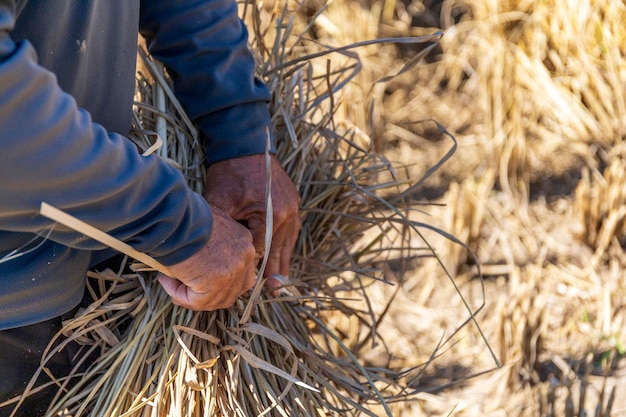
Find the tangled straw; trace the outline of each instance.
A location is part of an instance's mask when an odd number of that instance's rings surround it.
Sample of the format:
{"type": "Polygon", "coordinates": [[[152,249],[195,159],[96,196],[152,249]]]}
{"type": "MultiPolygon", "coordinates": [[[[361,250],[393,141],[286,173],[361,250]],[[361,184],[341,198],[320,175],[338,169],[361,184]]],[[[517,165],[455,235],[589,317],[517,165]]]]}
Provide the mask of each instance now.
{"type": "MultiPolygon", "coordinates": [[[[261,278],[252,292],[229,309],[212,312],[193,312],[174,305],[144,266],[121,264],[119,270],[89,271],[88,291],[94,301],[63,326],[66,338],[56,349],[63,349],[71,340],[84,346],[76,360],[80,365],[96,352],[98,358],[85,370],[79,365],[68,378],[51,378],[61,389],[46,415],[99,416],[282,416],[369,415],[392,414],[388,403],[408,397],[416,390],[400,383],[411,370],[373,369],[360,362],[359,349],[381,340],[376,331],[385,313],[376,313],[366,289],[376,282],[389,282],[381,266],[392,260],[436,255],[419,232],[420,225],[410,221],[411,193],[419,182],[399,177],[395,166],[371,150],[358,129],[338,129],[333,117],[341,92],[361,66],[353,50],[363,44],[333,49],[316,44],[317,52],[295,57],[305,38],[292,34],[295,16],[285,8],[277,18],[271,50],[261,48],[261,74],[273,93],[273,131],[278,147],[278,156],[301,193],[303,227],[295,253],[288,294],[275,299],[265,293],[261,278]],[[337,315],[356,319],[356,340],[347,339],[329,318],[337,315]],[[335,68],[329,56],[340,55],[342,64],[335,68]],[[316,65],[326,58],[326,65],[316,65]]],[[[183,170],[191,188],[201,193],[203,178],[202,154],[194,127],[175,99],[163,70],[144,53],[140,53],[146,73],[139,72],[134,141],[143,153],[155,152],[183,170]]],[[[437,42],[439,33],[432,36],[402,39],[398,42],[437,42]]],[[[44,365],[51,351],[45,353],[39,372],[48,372],[44,365]]],[[[255,40],[265,41],[257,30],[255,40]]],[[[252,9],[257,18],[261,9],[252,9]]]]}

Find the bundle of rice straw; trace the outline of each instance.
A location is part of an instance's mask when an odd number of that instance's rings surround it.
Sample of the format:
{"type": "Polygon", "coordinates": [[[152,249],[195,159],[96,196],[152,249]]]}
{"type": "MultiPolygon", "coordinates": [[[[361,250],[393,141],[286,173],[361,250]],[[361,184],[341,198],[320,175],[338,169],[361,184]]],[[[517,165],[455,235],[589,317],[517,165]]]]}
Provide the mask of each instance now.
{"type": "MultiPolygon", "coordinates": [[[[414,391],[398,383],[409,371],[366,367],[358,358],[358,351],[379,340],[376,330],[386,311],[375,311],[367,294],[367,286],[387,279],[381,266],[391,259],[435,255],[421,235],[419,225],[409,220],[410,195],[419,182],[399,178],[392,164],[356,141],[357,130],[338,132],[332,117],[341,90],[359,69],[358,56],[348,48],[328,49],[293,34],[295,13],[284,9],[273,16],[275,31],[270,49],[253,46],[259,54],[261,74],[273,92],[272,113],[279,158],[300,190],[303,226],[291,272],[289,294],[276,299],[264,293],[262,279],[248,296],[242,297],[231,309],[212,312],[192,312],[174,305],[149,272],[130,271],[124,262],[118,270],[89,271],[88,289],[94,301],[64,325],[63,334],[84,346],[77,359],[80,364],[96,354],[97,360],[85,370],[78,365],[72,379],[52,377],[60,389],[47,415],[98,416],[244,416],[391,415],[389,403],[409,396],[414,391]],[[333,315],[347,316],[356,327],[350,340],[326,319],[333,315]],[[340,57],[341,67],[332,63],[330,55],[340,57]],[[302,50],[317,49],[304,56],[302,50]]],[[[135,141],[144,152],[156,151],[183,170],[192,188],[201,193],[204,169],[194,127],[177,103],[162,70],[143,53],[144,71],[139,73],[135,141]],[[165,143],[154,147],[156,137],[165,143]]],[[[249,7],[256,23],[268,18],[260,9],[249,7]]],[[[436,42],[439,35],[411,39],[415,42],[436,42]]],[[[255,25],[255,42],[263,42],[263,36],[255,25]]],[[[46,372],[44,359],[40,371],[46,372]]]]}

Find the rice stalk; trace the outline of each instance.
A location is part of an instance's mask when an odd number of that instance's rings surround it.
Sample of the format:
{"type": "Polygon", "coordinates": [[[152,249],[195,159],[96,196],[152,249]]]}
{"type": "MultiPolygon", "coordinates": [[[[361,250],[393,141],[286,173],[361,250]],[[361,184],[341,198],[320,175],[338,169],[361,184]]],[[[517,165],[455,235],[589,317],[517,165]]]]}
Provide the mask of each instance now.
{"type": "Polygon", "coordinates": [[[539,417],[562,417],[586,416],[609,417],[613,415],[613,407],[617,386],[608,386],[606,377],[602,379],[597,393],[592,380],[593,360],[593,355],[588,355],[583,362],[574,369],[560,357],[554,358],[560,373],[559,375],[551,375],[548,381],[540,386],[538,393],[539,417]]]}
{"type": "MultiPolygon", "coordinates": [[[[549,0],[541,1],[509,0],[459,1],[445,0],[441,6],[440,26],[445,32],[440,44],[442,51],[435,61],[423,67],[417,79],[399,79],[391,85],[390,106],[398,110],[386,112],[384,121],[400,127],[418,111],[443,122],[451,132],[465,132],[476,136],[482,158],[467,162],[480,171],[488,161],[497,169],[499,187],[523,203],[530,195],[530,184],[550,175],[565,172],[584,157],[590,144],[596,144],[605,150],[623,141],[626,104],[625,32],[622,23],[626,15],[626,6],[621,2],[606,0],[558,3],[549,0]],[[549,158],[555,154],[559,155],[558,162],[549,158]]],[[[410,29],[410,19],[404,24],[410,29]]]]}
{"type": "Polygon", "coordinates": [[[612,245],[619,247],[619,242],[624,239],[626,214],[626,196],[625,175],[626,163],[621,155],[623,146],[618,146],[609,154],[610,162],[603,173],[585,168],[582,173],[582,177],[578,184],[575,193],[574,208],[577,216],[582,226],[580,235],[581,239],[595,251],[592,261],[592,265],[596,265],[612,245]]]}
{"type": "Polygon", "coordinates": [[[517,386],[521,383],[528,383],[536,377],[535,372],[543,350],[545,349],[543,340],[548,325],[547,310],[549,291],[542,283],[541,270],[534,266],[529,266],[523,270],[516,269],[510,274],[509,293],[508,299],[499,306],[500,315],[499,342],[500,356],[504,363],[512,365],[509,369],[509,381],[508,385],[517,386]]]}
{"type": "MultiPolygon", "coordinates": [[[[374,408],[391,416],[390,402],[408,398],[415,389],[402,386],[403,371],[363,365],[358,355],[365,345],[379,341],[376,328],[384,313],[376,312],[366,290],[373,282],[387,282],[380,265],[399,256],[436,256],[419,231],[423,227],[437,229],[410,221],[410,194],[415,188],[414,180],[399,177],[392,163],[373,152],[367,134],[344,121],[345,130],[338,129],[334,118],[342,91],[361,69],[358,55],[352,50],[375,42],[362,42],[344,47],[326,47],[292,33],[296,20],[286,7],[275,17],[274,40],[255,49],[261,53],[260,73],[272,90],[273,130],[278,147],[278,155],[298,188],[302,199],[302,229],[290,275],[289,295],[276,299],[264,294],[261,279],[251,294],[238,300],[232,308],[215,312],[191,312],[173,305],[149,272],[91,271],[98,287],[89,287],[94,302],[63,329],[69,339],[100,351],[97,360],[69,384],[64,384],[47,415],[52,416],[62,412],[71,416],[268,415],[300,416],[347,415],[381,415],[374,408]],[[355,340],[345,339],[341,331],[326,320],[334,314],[355,318],[355,340]],[[306,48],[313,50],[308,54],[300,54],[306,48]]],[[[136,130],[132,137],[143,154],[157,150],[161,156],[182,170],[192,188],[200,193],[203,182],[202,154],[195,131],[175,100],[165,75],[143,52],[139,52],[148,74],[139,73],[138,86],[139,101],[135,114],[136,130]]],[[[439,35],[398,40],[398,42],[433,42],[439,35]]],[[[248,6],[255,22],[265,21],[261,9],[248,6]]]]}
{"type": "Polygon", "coordinates": [[[444,250],[447,269],[453,273],[457,273],[460,267],[468,264],[469,252],[476,251],[485,214],[486,201],[492,190],[495,179],[495,173],[492,169],[478,179],[471,177],[461,183],[451,182],[446,197],[446,206],[450,207],[444,220],[443,228],[463,242],[466,246],[457,245],[452,242],[448,241],[444,250]]]}

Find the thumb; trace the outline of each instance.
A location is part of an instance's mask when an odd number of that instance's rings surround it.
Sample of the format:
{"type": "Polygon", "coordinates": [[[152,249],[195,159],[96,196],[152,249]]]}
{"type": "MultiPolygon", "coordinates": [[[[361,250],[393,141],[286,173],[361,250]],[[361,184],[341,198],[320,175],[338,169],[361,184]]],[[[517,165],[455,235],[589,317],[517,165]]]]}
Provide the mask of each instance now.
{"type": "Polygon", "coordinates": [[[184,301],[187,297],[187,287],[180,281],[174,278],[172,278],[163,274],[159,273],[157,276],[158,281],[165,291],[172,299],[175,304],[179,304],[184,301]]]}

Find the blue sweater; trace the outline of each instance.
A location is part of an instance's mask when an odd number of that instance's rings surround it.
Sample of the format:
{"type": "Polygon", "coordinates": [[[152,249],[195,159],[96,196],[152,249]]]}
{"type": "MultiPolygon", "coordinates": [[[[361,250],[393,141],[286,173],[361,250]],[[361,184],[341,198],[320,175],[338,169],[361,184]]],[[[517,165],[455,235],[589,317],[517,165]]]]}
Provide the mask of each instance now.
{"type": "Polygon", "coordinates": [[[201,196],[189,191],[181,174],[156,156],[141,157],[132,143],[124,136],[130,129],[138,32],[146,37],[151,54],[165,64],[174,80],[176,93],[191,119],[197,122],[205,142],[208,162],[264,152],[269,117],[267,88],[254,77],[254,61],[247,48],[247,32],[237,16],[236,4],[230,0],[191,1],[161,0],[0,0],[0,329],[26,325],[64,313],[74,307],[82,297],[85,275],[94,251],[104,246],[38,215],[40,203],[46,201],[169,265],[188,258],[208,240],[212,225],[210,210],[201,196]]]}

